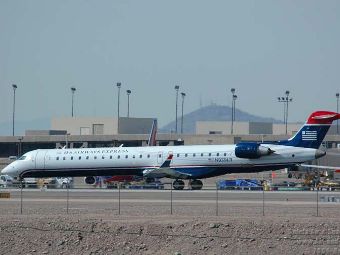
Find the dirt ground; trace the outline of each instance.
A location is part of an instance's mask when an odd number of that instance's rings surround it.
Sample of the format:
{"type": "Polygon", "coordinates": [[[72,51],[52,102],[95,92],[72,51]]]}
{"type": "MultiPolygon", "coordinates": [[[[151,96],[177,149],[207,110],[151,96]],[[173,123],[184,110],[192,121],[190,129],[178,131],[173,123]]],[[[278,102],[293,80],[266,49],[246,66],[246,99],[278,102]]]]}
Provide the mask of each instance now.
{"type": "Polygon", "coordinates": [[[254,217],[220,216],[197,217],[164,215],[160,216],[114,216],[110,214],[77,214],[57,215],[2,215],[0,223],[0,254],[170,254],[174,255],[185,254],[340,254],[340,219],[335,218],[329,219],[322,217],[306,217],[306,218],[258,216],[254,217]]]}

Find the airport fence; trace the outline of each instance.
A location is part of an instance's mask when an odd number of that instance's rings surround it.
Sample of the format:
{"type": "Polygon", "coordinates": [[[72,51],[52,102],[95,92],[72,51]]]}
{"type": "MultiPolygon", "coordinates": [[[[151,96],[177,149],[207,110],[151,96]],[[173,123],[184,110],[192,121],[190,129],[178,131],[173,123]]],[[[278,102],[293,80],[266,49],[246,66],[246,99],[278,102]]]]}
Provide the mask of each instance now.
{"type": "Polygon", "coordinates": [[[121,184],[113,189],[105,189],[84,187],[72,188],[67,185],[60,189],[45,186],[38,188],[24,188],[12,187],[0,189],[0,214],[103,214],[141,216],[151,215],[218,216],[285,216],[304,217],[308,216],[335,217],[340,217],[340,191],[320,191],[316,189],[307,191],[285,190],[285,191],[258,189],[253,190],[249,188],[232,187],[226,190],[218,189],[218,186],[209,186],[202,190],[173,190],[171,183],[166,183],[161,187],[156,188],[149,185],[130,188],[121,184]]]}

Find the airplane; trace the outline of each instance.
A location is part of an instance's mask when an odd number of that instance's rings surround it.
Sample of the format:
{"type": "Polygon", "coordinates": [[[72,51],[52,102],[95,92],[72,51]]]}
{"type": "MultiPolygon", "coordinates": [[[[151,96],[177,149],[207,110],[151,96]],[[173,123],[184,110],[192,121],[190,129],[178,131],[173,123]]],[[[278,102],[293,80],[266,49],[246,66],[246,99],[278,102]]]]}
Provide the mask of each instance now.
{"type": "MultiPolygon", "coordinates": [[[[88,185],[94,185],[101,184],[102,182],[108,185],[109,184],[115,182],[129,182],[134,181],[142,179],[133,175],[116,175],[114,176],[86,176],[84,179],[84,183],[88,185]]],[[[154,119],[152,125],[147,144],[147,146],[156,146],[157,126],[157,119],[154,119]]],[[[154,177],[150,179],[154,180],[154,177]]],[[[150,178],[146,180],[149,181],[150,178]]]]}
{"type": "Polygon", "coordinates": [[[146,177],[166,177],[174,179],[173,185],[174,189],[183,189],[185,185],[183,180],[190,180],[192,189],[202,189],[203,183],[199,179],[223,175],[231,173],[241,173],[258,172],[270,170],[275,170],[292,167],[324,156],[327,153],[319,149],[321,143],[334,120],[340,119],[340,114],[328,111],[316,111],[310,115],[307,121],[291,139],[268,143],[256,142],[241,142],[234,145],[208,145],[129,147],[108,148],[48,149],[40,149],[28,152],[21,157],[4,168],[1,173],[21,179],[27,177],[52,177],[57,176],[62,177],[117,175],[134,175],[146,177]]]}

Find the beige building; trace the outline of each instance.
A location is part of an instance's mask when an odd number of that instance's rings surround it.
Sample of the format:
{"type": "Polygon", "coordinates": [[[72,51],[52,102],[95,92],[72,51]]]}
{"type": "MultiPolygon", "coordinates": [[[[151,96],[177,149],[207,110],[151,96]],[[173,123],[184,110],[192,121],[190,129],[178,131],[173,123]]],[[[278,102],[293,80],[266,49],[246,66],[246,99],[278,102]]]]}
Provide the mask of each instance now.
{"type": "Polygon", "coordinates": [[[101,117],[63,117],[59,118],[53,118],[51,121],[51,130],[66,130],[68,134],[73,135],[106,135],[129,134],[148,134],[150,131],[152,126],[153,118],[127,118],[125,117],[119,118],[119,124],[117,118],[101,117]]]}
{"type": "MultiPolygon", "coordinates": [[[[286,134],[286,128],[285,124],[277,124],[262,122],[240,122],[238,121],[233,123],[233,134],[236,135],[282,135],[286,134]]],[[[232,124],[231,121],[196,121],[196,134],[201,135],[214,134],[231,135],[231,128],[232,124]]],[[[288,123],[287,128],[287,134],[292,135],[300,129],[303,124],[301,123],[288,123]]]]}

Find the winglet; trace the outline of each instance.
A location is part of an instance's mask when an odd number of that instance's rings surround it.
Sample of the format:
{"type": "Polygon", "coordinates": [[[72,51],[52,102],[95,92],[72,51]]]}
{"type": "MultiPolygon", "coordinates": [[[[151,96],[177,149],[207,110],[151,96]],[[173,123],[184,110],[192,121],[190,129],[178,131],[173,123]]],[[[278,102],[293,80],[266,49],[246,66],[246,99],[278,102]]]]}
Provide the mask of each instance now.
{"type": "Polygon", "coordinates": [[[331,125],[334,120],[340,119],[340,114],[335,112],[325,111],[316,111],[311,114],[307,121],[307,124],[324,124],[331,125]]]}

